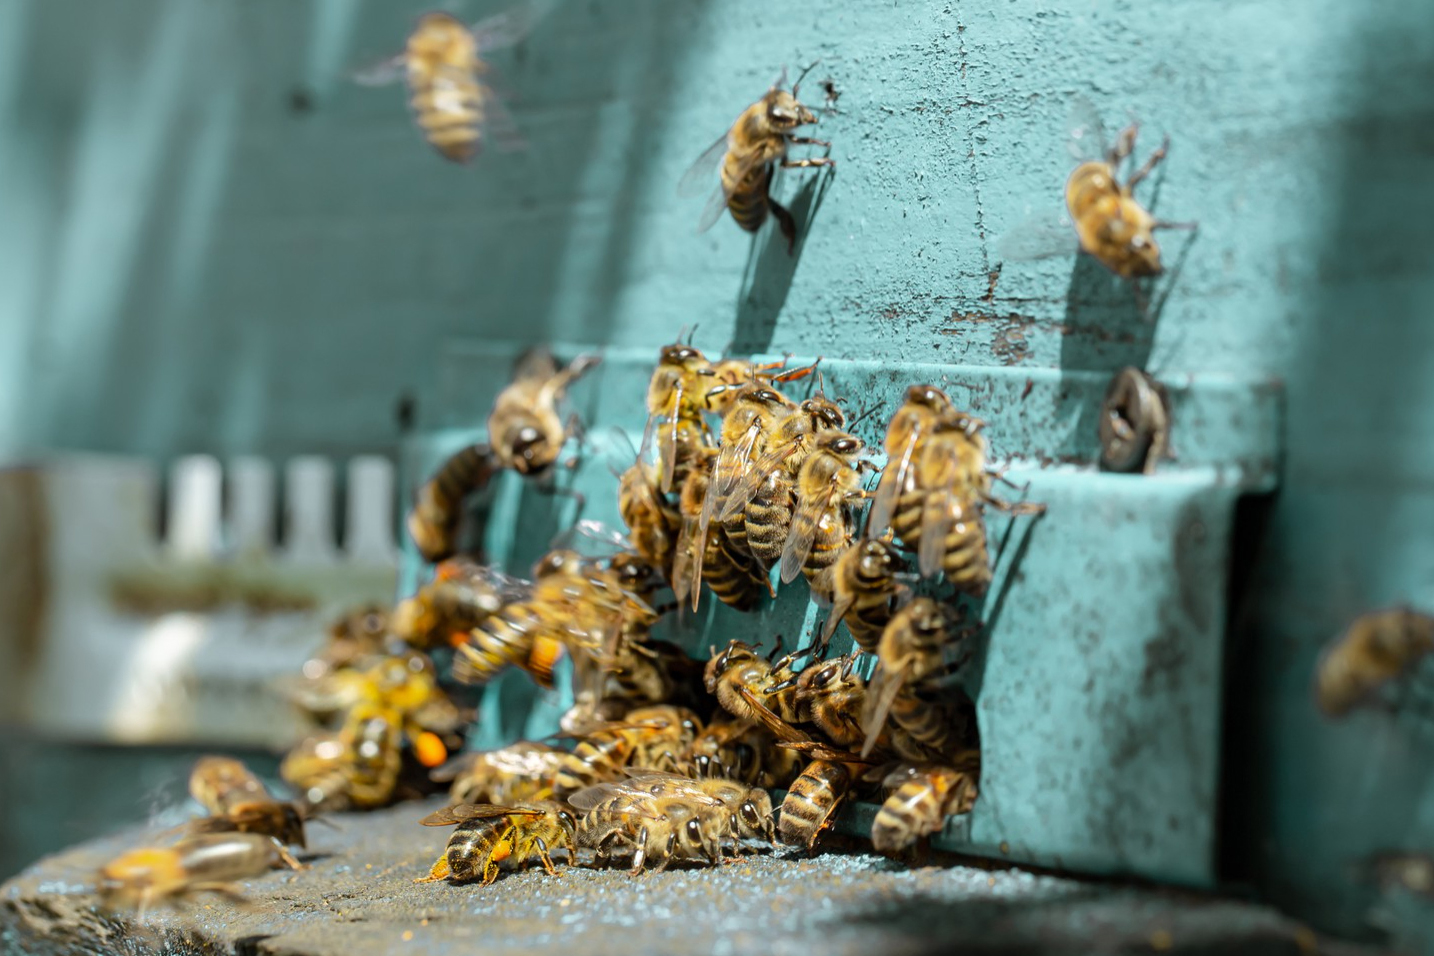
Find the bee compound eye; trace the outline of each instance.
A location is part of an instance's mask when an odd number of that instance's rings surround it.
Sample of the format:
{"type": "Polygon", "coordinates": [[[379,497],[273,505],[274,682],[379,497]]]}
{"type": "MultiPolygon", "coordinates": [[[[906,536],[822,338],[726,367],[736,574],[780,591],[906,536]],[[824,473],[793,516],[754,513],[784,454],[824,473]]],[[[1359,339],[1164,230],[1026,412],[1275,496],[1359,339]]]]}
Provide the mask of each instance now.
{"type": "Polygon", "coordinates": [[[686,831],[689,838],[694,841],[700,842],[701,838],[701,830],[697,820],[693,819],[688,821],[686,825],[686,831]]]}

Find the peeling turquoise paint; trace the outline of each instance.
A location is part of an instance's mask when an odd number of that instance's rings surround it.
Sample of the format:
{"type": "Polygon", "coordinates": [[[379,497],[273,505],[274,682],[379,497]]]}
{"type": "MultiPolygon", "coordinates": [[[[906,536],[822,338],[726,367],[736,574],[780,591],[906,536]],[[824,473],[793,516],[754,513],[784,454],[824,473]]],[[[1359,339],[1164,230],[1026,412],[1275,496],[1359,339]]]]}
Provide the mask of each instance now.
{"type": "Polygon", "coordinates": [[[416,394],[423,425],[448,425],[437,358],[446,341],[483,334],[648,347],[697,322],[702,347],[1099,373],[1133,361],[1165,377],[1215,373],[1288,385],[1283,490],[1240,540],[1225,754],[1227,871],[1332,929],[1365,930],[1375,890],[1355,880],[1352,865],[1374,848],[1434,845],[1428,724],[1416,714],[1361,714],[1334,725],[1316,715],[1307,690],[1317,648],[1360,610],[1397,601],[1434,605],[1431,384],[1434,294],[1434,8],[1417,0],[1182,0],[1163,3],[945,0],[858,4],[816,0],[774,6],[754,0],[569,0],[527,43],[497,59],[527,151],[483,156],[472,168],[445,167],[420,144],[404,116],[401,91],[352,87],[341,72],[395,47],[422,5],[409,2],[0,0],[0,412],[0,455],[60,447],[171,454],[392,449],[398,397],[416,394]],[[1181,265],[1156,323],[1143,319],[1129,293],[1086,260],[1001,261],[1001,237],[1055,205],[1070,162],[1059,141],[1075,96],[1091,98],[1112,127],[1138,117],[1146,150],[1168,131],[1172,155],[1149,192],[1162,215],[1200,220],[1197,236],[1171,235],[1169,258],[1181,265]],[[821,129],[840,165],[836,176],[786,176],[780,190],[813,224],[798,259],[725,223],[694,237],[700,203],[676,200],[673,186],[688,162],[787,64],[819,59],[843,95],[821,129]]]}

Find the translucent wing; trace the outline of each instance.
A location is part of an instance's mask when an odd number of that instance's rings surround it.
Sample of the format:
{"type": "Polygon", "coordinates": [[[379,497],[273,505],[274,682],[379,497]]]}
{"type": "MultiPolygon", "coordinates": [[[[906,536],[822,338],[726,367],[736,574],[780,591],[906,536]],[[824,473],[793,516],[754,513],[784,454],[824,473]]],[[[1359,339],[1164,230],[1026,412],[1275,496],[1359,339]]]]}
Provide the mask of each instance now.
{"type": "Polygon", "coordinates": [[[906,486],[915,450],[919,443],[922,429],[918,425],[912,431],[896,463],[887,463],[873,497],[866,524],[865,538],[877,538],[884,534],[888,528],[900,497],[906,486]]]}
{"type": "Polygon", "coordinates": [[[838,592],[831,607],[819,642],[822,647],[828,646],[837,627],[844,618],[854,603],[855,595],[838,592]]]}
{"type": "Polygon", "coordinates": [[[1098,111],[1090,99],[1083,94],[1076,93],[1068,107],[1065,128],[1067,153],[1078,162],[1104,159],[1108,149],[1107,135],[1098,111]]]}
{"type": "MultiPolygon", "coordinates": [[[[568,798],[568,803],[577,809],[590,812],[598,810],[599,805],[603,805],[601,812],[612,814],[631,814],[656,819],[661,816],[649,807],[643,806],[635,799],[632,791],[614,783],[601,783],[582,789],[568,798]]],[[[641,797],[648,797],[651,795],[643,792],[641,797]]]]}
{"type": "Polygon", "coordinates": [[[675,552],[671,584],[676,602],[679,607],[683,606],[692,592],[694,579],[700,581],[700,564],[694,576],[693,566],[697,563],[695,552],[696,519],[683,517],[675,552]]]}
{"type": "Polygon", "coordinates": [[[737,692],[746,702],[760,723],[779,740],[797,744],[813,744],[812,738],[800,730],[788,724],[772,711],[754,694],[747,687],[737,686],[737,692]]]}
{"type": "Polygon", "coordinates": [[[727,497],[717,517],[719,521],[724,521],[741,511],[754,498],[764,482],[806,444],[806,436],[799,436],[791,441],[783,442],[780,446],[768,449],[742,477],[727,497]]]}
{"type": "Polygon", "coordinates": [[[484,53],[518,44],[544,18],[558,5],[558,0],[527,0],[507,10],[473,24],[471,29],[480,52],[484,53]]]}
{"type": "Polygon", "coordinates": [[[675,471],[678,443],[679,420],[678,416],[684,400],[684,386],[680,377],[674,388],[673,406],[669,420],[665,422],[666,428],[659,451],[659,460],[661,467],[661,486],[664,492],[670,491],[675,481],[675,471]]]}
{"type": "Polygon", "coordinates": [[[710,196],[701,216],[696,231],[699,235],[711,228],[721,217],[727,206],[728,196],[723,186],[719,184],[710,196]]]}
{"type": "Polygon", "coordinates": [[[676,791],[681,792],[685,798],[710,806],[725,806],[721,800],[703,791],[692,778],[673,773],[633,768],[627,768],[625,772],[630,780],[616,785],[640,797],[659,795],[676,791]]]}
{"type": "Polygon", "coordinates": [[[927,493],[922,504],[920,539],[918,551],[918,568],[923,577],[932,577],[940,573],[946,548],[946,539],[954,527],[962,509],[959,501],[953,496],[949,483],[937,484],[937,489],[927,493]]]}
{"type": "Polygon", "coordinates": [[[692,164],[684,173],[677,186],[678,195],[684,197],[694,197],[706,191],[721,161],[728,149],[728,133],[724,131],[692,164]]]}
{"type": "Polygon", "coordinates": [[[711,521],[719,511],[719,506],[740,480],[744,472],[744,467],[751,463],[753,451],[763,428],[762,420],[754,420],[738,441],[721,447],[717,457],[704,501],[700,521],[700,527],[704,535],[711,521]]]}
{"type": "Polygon", "coordinates": [[[351,72],[350,77],[354,83],[365,86],[380,86],[387,85],[403,77],[405,70],[406,54],[399,54],[366,64],[351,72]]]}
{"type": "Polygon", "coordinates": [[[790,583],[799,575],[811,552],[821,519],[831,508],[835,491],[834,484],[821,494],[800,502],[791,522],[791,527],[783,548],[780,565],[782,583],[790,583]]]}
{"type": "Polygon", "coordinates": [[[423,826],[450,826],[471,820],[486,819],[507,816],[541,816],[545,811],[490,804],[461,804],[443,808],[424,817],[420,822],[423,826]]]}
{"type": "Polygon", "coordinates": [[[483,100],[481,128],[484,140],[490,140],[500,152],[509,153],[527,149],[527,143],[501,97],[488,84],[480,84],[483,100]]]}
{"type": "Polygon", "coordinates": [[[867,694],[867,706],[869,710],[862,729],[866,739],[860,754],[864,757],[870,756],[885,726],[891,707],[900,693],[905,681],[903,676],[892,674],[884,668],[879,668],[868,685],[867,694]]]}

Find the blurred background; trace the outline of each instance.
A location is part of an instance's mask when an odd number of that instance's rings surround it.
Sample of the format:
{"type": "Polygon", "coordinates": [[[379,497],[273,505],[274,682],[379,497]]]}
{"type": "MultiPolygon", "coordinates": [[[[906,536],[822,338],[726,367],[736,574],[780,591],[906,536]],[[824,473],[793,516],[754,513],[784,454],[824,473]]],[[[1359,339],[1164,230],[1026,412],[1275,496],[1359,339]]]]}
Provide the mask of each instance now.
{"type": "MultiPolygon", "coordinates": [[[[922,0],[853,5],[833,0],[565,0],[524,43],[493,58],[525,148],[458,167],[438,160],[411,127],[401,87],[360,88],[349,74],[399,49],[424,4],[407,0],[0,0],[0,735],[0,878],[45,853],[173,804],[192,755],[219,747],[256,758],[291,741],[297,727],[267,681],[302,662],[334,607],[395,590],[400,442],[409,434],[481,421],[469,384],[440,357],[493,340],[653,347],[695,324],[702,349],[1100,373],[1134,363],[1167,380],[1194,374],[1284,385],[1286,400],[1280,492],[1242,512],[1229,561],[1236,600],[1226,651],[1221,864],[1226,877],[1334,932],[1364,934],[1422,918],[1355,872],[1370,852],[1434,848],[1433,715],[1417,693],[1394,709],[1329,723],[1313,708],[1308,687],[1317,650],[1362,610],[1397,603],[1434,604],[1434,400],[1434,82],[1434,7],[1419,0],[1179,0],[1173,3],[922,0]],[[1200,221],[1199,234],[1170,239],[1174,275],[1149,322],[1123,288],[1083,260],[1004,261],[1001,238],[1061,205],[1067,119],[1077,97],[1092,100],[1111,127],[1142,121],[1141,155],[1169,133],[1171,156],[1145,196],[1169,219],[1200,221]],[[811,232],[794,257],[769,230],[752,239],[727,222],[694,236],[702,202],[675,198],[682,171],[779,72],[815,61],[803,98],[836,106],[819,125],[839,165],[836,177],[787,178],[783,190],[811,232]]],[[[449,9],[475,20],[504,6],[470,0],[449,9]]]]}

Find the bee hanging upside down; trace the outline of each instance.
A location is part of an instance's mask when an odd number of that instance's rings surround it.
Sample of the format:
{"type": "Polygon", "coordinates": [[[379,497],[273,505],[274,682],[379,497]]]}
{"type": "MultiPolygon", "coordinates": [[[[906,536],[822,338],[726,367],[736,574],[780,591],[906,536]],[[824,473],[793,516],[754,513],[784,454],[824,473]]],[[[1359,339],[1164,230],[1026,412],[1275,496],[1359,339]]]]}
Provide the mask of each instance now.
{"type": "Polygon", "coordinates": [[[835,167],[835,161],[828,157],[788,159],[788,150],[791,145],[810,145],[830,147],[830,142],[794,135],[796,128],[817,122],[815,114],[798,100],[798,91],[805,69],[790,91],[784,90],[785,71],[762,98],[743,111],[731,128],[698,158],[679,183],[679,195],[700,194],[714,167],[721,163],[721,182],[704,211],[697,232],[706,231],[728,209],[741,229],[756,233],[771,211],[788,242],[789,251],[796,250],[796,219],[770,195],[775,168],[835,167]]]}

